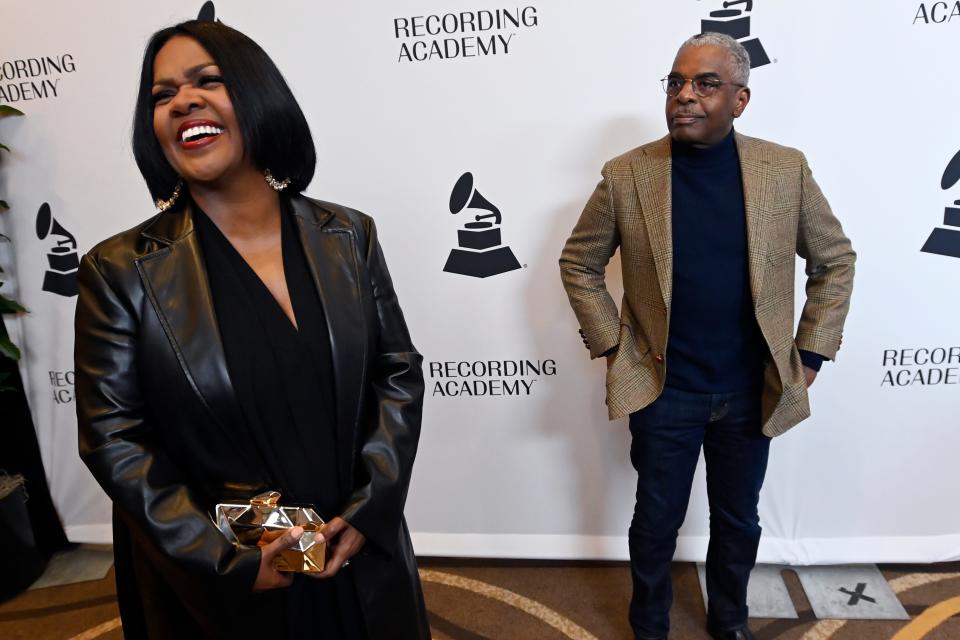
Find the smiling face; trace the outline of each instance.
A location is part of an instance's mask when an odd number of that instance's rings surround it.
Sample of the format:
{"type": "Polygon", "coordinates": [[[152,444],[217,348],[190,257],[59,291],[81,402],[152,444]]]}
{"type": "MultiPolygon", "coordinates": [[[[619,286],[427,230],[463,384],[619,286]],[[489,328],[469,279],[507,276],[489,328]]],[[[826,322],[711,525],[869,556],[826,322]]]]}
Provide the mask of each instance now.
{"type": "Polygon", "coordinates": [[[158,52],[155,58],[152,93],[154,102],[153,123],[154,133],[167,160],[176,172],[189,184],[217,185],[229,180],[249,165],[244,153],[243,139],[233,106],[217,66],[208,52],[193,38],[178,35],[171,38],[158,52]]]}
{"type": "Polygon", "coordinates": [[[714,45],[686,46],[679,51],[670,74],[689,79],[712,79],[724,83],[711,95],[707,97],[696,96],[691,82],[685,82],[677,96],[666,96],[666,116],[669,131],[674,140],[698,147],[709,147],[723,140],[732,128],[733,120],[741,115],[749,100],[750,89],[732,84],[735,66],[732,55],[723,47],[714,45]]]}

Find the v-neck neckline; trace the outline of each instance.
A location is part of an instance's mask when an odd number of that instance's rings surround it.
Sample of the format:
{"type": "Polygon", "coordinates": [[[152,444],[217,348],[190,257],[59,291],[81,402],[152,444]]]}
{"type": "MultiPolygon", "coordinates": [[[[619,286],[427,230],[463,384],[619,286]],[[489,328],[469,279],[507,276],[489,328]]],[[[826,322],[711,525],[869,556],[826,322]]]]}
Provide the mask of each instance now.
{"type": "Polygon", "coordinates": [[[289,254],[287,245],[290,240],[289,235],[292,230],[288,228],[287,211],[281,200],[280,218],[281,226],[281,237],[280,242],[282,270],[294,318],[290,318],[264,281],[215,223],[199,206],[194,203],[197,212],[202,218],[211,231],[213,236],[226,254],[227,258],[233,262],[257,283],[258,290],[272,302],[273,308],[283,318],[284,323],[295,335],[300,336],[299,319],[296,308],[295,297],[291,288],[289,273],[291,266],[290,262],[292,258],[289,254]]]}

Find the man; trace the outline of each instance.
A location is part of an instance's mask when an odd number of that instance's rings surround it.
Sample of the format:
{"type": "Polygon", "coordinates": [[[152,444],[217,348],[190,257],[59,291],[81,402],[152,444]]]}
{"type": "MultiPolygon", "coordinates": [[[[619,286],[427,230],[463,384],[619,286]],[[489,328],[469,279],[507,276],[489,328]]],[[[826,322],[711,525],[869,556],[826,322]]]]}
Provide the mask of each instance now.
{"type": "Polygon", "coordinates": [[[637,639],[667,638],[671,597],[670,566],[701,446],[705,453],[710,514],[710,541],[707,556],[708,628],[713,638],[739,640],[753,638],[747,625],[746,586],[755,561],[760,534],[757,506],[768,457],[769,441],[810,415],[807,392],[823,360],[836,358],[851,294],[855,254],[799,151],[736,133],[732,125],[749,103],[749,57],[743,46],[725,34],[707,33],[684,42],[664,83],[669,135],[611,160],[565,246],[560,260],[563,282],[592,358],[607,356],[607,405],[611,419],[628,416],[632,437],[631,460],[639,475],[629,542],[633,588],[629,618],[637,639]],[[604,284],[604,267],[619,246],[625,291],[620,313],[604,284]],[[794,254],[806,260],[807,298],[794,336],[794,254]]]}

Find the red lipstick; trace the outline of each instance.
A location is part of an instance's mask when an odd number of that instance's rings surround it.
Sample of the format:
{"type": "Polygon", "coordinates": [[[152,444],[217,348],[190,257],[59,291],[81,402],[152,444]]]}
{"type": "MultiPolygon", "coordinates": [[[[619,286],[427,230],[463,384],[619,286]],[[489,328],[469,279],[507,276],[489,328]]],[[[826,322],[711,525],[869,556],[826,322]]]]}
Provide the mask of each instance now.
{"type": "Polygon", "coordinates": [[[205,119],[192,119],[184,122],[180,125],[177,131],[177,139],[181,147],[186,150],[196,149],[205,146],[214,142],[225,129],[223,125],[214,121],[205,119]],[[190,136],[190,140],[184,140],[185,135],[190,136]]]}

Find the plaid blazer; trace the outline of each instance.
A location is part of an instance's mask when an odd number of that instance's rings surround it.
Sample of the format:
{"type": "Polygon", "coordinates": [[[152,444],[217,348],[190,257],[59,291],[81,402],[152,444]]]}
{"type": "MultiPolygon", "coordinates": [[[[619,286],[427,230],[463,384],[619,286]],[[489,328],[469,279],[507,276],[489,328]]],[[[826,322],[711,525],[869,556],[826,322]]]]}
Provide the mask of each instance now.
{"type": "MultiPolygon", "coordinates": [[[[669,135],[616,157],[604,165],[601,180],[586,205],[561,254],[560,264],[563,283],[593,359],[614,348],[616,353],[607,371],[607,402],[610,420],[623,417],[652,403],[664,387],[672,288],[671,144],[669,135]],[[624,295],[619,312],[604,283],[605,266],[620,247],[624,295]]],[[[750,285],[756,317],[768,350],[762,397],[763,433],[778,436],[811,414],[799,348],[833,359],[839,348],[853,283],[855,252],[814,179],[802,152],[736,133],[744,189],[750,285]],[[807,297],[795,335],[794,306],[795,254],[806,260],[807,297]]]]}

